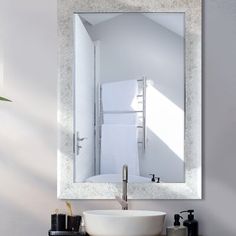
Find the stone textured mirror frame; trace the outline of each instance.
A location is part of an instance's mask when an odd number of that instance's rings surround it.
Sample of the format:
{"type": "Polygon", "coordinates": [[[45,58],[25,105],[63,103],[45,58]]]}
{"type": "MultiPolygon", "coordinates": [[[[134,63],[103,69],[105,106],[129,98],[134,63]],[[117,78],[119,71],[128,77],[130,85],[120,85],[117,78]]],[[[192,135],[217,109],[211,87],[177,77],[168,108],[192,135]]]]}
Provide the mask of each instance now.
{"type": "Polygon", "coordinates": [[[57,195],[59,199],[113,199],[117,195],[121,195],[121,184],[103,183],[75,183],[73,179],[74,168],[73,139],[73,83],[74,59],[73,14],[77,12],[185,12],[185,85],[186,89],[185,110],[185,183],[150,183],[140,184],[130,183],[128,186],[128,199],[201,199],[202,195],[201,150],[201,82],[202,78],[201,71],[201,16],[202,12],[201,5],[201,0],[96,0],[58,0],[58,31],[59,43],[58,100],[58,136],[57,185],[57,195]]]}

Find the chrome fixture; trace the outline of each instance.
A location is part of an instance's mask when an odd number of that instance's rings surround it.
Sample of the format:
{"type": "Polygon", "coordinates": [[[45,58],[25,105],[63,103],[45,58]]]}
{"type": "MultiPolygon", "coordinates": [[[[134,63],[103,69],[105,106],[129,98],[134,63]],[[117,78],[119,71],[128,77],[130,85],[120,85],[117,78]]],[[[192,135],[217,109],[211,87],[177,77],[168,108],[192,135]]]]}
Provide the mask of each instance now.
{"type": "Polygon", "coordinates": [[[76,132],[76,136],[74,133],[73,137],[74,135],[73,140],[73,151],[75,154],[75,151],[78,156],[81,148],[82,150],[82,147],[81,142],[82,142],[87,139],[89,138],[85,137],[82,137],[82,139],[79,135],[79,132],[76,132]]]}
{"type": "Polygon", "coordinates": [[[122,198],[121,198],[118,196],[116,196],[116,200],[119,202],[122,207],[122,210],[128,210],[128,203],[127,199],[128,201],[127,193],[128,177],[128,165],[123,165],[122,172],[122,198]]]}
{"type": "MultiPolygon", "coordinates": [[[[146,145],[147,127],[146,126],[146,98],[147,82],[147,78],[146,76],[142,76],[142,79],[137,79],[139,91],[136,97],[139,98],[140,101],[139,101],[142,105],[139,110],[129,111],[130,110],[114,111],[105,111],[103,110],[102,99],[102,84],[99,84],[99,88],[98,92],[99,96],[99,104],[98,109],[100,116],[100,121],[99,128],[98,133],[99,131],[99,137],[101,141],[101,126],[104,122],[104,114],[124,114],[135,113],[140,117],[142,121],[141,125],[137,125],[138,130],[139,129],[142,129],[142,141],[141,139],[137,141],[139,143],[137,144],[142,144],[143,150],[144,151],[145,151],[146,145]]],[[[101,147],[101,143],[100,141],[100,145],[101,147]]]]}
{"type": "MultiPolygon", "coordinates": [[[[123,185],[122,200],[126,202],[127,202],[127,191],[128,177],[128,165],[123,165],[122,174],[122,181],[123,185]]],[[[128,208],[128,202],[127,205],[127,206],[123,208],[123,210],[127,210],[128,208]]]]}

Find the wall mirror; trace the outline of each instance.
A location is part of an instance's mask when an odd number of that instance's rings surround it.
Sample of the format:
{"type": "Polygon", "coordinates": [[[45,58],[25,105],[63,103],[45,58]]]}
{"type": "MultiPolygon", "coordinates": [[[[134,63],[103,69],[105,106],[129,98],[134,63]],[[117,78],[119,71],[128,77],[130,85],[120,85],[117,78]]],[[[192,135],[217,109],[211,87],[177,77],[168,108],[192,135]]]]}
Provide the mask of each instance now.
{"type": "Polygon", "coordinates": [[[130,199],[201,199],[201,0],[183,1],[169,1],[159,0],[147,3],[139,3],[135,1],[129,1],[125,3],[118,1],[85,1],[75,0],[70,2],[63,0],[58,0],[59,65],[59,104],[58,115],[59,131],[58,154],[58,197],[64,199],[112,199],[121,192],[122,170],[122,165],[128,165],[129,173],[128,195],[130,199]]]}

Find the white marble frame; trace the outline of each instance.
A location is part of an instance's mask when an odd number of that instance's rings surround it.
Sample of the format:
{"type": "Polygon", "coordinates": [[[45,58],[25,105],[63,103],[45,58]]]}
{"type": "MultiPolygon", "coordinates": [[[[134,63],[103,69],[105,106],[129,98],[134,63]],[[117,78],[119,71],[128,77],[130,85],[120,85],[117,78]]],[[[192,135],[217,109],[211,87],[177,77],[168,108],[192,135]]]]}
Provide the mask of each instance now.
{"type": "Polygon", "coordinates": [[[73,165],[74,161],[73,144],[73,84],[74,47],[73,26],[73,14],[77,12],[185,12],[185,85],[186,86],[185,111],[185,183],[154,183],[138,184],[130,183],[128,186],[128,199],[202,199],[202,170],[201,165],[202,161],[201,132],[201,86],[202,82],[201,59],[202,50],[201,47],[201,23],[202,5],[201,0],[94,0],[58,0],[58,37],[59,41],[58,102],[58,133],[57,188],[57,195],[59,199],[114,199],[115,195],[121,195],[121,184],[103,183],[75,183],[73,177],[73,165]]]}

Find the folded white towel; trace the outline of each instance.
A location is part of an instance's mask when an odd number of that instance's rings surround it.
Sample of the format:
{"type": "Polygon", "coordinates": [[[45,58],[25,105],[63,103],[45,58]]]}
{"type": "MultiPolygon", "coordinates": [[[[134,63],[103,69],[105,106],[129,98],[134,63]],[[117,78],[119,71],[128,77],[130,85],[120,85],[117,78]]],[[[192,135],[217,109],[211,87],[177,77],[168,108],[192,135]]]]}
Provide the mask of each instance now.
{"type": "Polygon", "coordinates": [[[103,123],[106,124],[118,124],[133,125],[137,125],[138,123],[137,114],[135,113],[120,113],[118,114],[104,114],[103,117],[103,123]]]}
{"type": "Polygon", "coordinates": [[[138,84],[137,80],[125,80],[127,81],[123,81],[104,83],[102,85],[102,101],[103,111],[132,111],[137,110],[138,106],[137,100],[138,88],[138,84]]]}
{"type": "Polygon", "coordinates": [[[127,164],[129,168],[129,174],[134,175],[139,175],[139,162],[138,158],[137,127],[134,125],[102,125],[101,153],[101,174],[117,174],[121,173],[122,167],[125,164],[127,164]]]}

